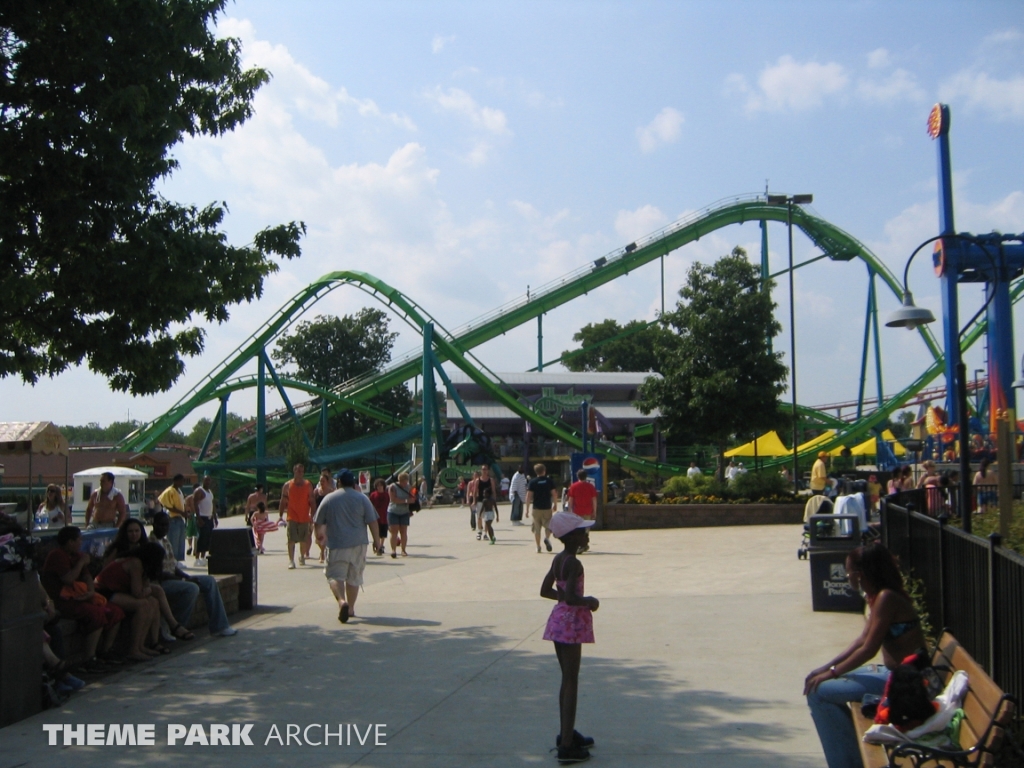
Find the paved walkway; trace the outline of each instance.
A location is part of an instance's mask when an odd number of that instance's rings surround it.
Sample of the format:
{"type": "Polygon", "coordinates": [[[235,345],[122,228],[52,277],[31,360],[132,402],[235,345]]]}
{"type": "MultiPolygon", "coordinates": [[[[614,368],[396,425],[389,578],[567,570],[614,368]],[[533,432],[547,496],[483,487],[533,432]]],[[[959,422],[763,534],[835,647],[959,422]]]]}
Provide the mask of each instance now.
{"type": "MultiPolygon", "coordinates": [[[[479,542],[470,534],[466,510],[440,507],[414,516],[408,559],[371,558],[356,618],[343,627],[319,567],[287,571],[283,533],[271,534],[269,555],[259,558],[259,612],[236,621],[237,637],[194,640],[189,649],[110,677],[74,696],[62,710],[51,710],[0,731],[0,766],[79,766],[177,765],[234,768],[239,765],[417,767],[557,765],[548,751],[557,730],[558,668],[551,645],[540,638],[552,604],[537,595],[551,557],[537,554],[528,528],[509,525],[504,507],[496,546],[479,542]],[[157,747],[48,747],[42,724],[57,723],[156,723],[157,747]],[[350,731],[351,745],[323,747],[263,744],[274,723],[285,737],[287,724],[355,724],[386,723],[386,746],[360,746],[350,731]],[[166,746],[167,723],[254,723],[251,747],[166,746]]],[[[811,612],[807,563],[795,558],[800,534],[794,525],[595,533],[584,561],[588,591],[603,601],[595,617],[596,645],[584,647],[577,727],[597,739],[592,766],[824,766],[824,761],[800,691],[804,674],[839,651],[859,631],[859,616],[811,612]]],[[[315,742],[323,732],[315,727],[308,735],[315,742]]]]}

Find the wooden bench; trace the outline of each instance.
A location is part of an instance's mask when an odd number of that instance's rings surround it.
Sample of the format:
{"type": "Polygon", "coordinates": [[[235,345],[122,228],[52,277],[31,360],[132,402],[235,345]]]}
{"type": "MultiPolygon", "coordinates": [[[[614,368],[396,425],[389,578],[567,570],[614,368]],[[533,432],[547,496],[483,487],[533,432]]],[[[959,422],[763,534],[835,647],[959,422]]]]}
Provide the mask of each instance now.
{"type": "Polygon", "coordinates": [[[1004,693],[949,632],[944,632],[933,656],[933,663],[946,683],[955,671],[962,670],[967,673],[969,687],[961,706],[965,714],[960,731],[960,751],[942,750],[911,744],[887,746],[864,743],[862,736],[875,723],[862,714],[860,702],[852,702],[850,706],[865,768],[877,768],[888,766],[992,766],[1014,712],[1014,700],[1004,693]]]}

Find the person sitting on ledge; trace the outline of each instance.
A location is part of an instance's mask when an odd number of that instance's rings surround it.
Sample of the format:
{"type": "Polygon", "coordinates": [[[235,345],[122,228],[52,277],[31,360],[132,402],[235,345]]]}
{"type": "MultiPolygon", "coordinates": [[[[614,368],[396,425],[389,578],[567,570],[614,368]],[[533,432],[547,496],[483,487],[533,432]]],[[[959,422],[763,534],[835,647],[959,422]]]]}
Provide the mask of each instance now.
{"type": "Polygon", "coordinates": [[[82,667],[87,671],[100,671],[107,666],[104,660],[111,660],[110,652],[125,614],[121,608],[104,600],[98,602],[94,583],[89,568],[91,559],[89,554],[81,552],[81,530],[76,526],[66,526],[59,530],[56,537],[57,547],[48,554],[40,575],[41,582],[57,611],[62,617],[76,621],[80,630],[85,636],[85,662],[82,667]]]}
{"type": "Polygon", "coordinates": [[[829,662],[809,673],[805,680],[804,692],[829,768],[859,768],[862,764],[857,737],[848,706],[849,702],[860,702],[865,694],[882,695],[890,670],[897,668],[904,658],[925,647],[925,640],[914,605],[905,589],[902,575],[892,554],[882,544],[872,544],[851,550],[845,565],[852,589],[864,591],[871,612],[864,629],[848,648],[829,662]],[[884,665],[865,664],[878,653],[881,648],[884,665]]]}
{"type": "MultiPolygon", "coordinates": [[[[175,618],[181,627],[187,627],[195,607],[198,595],[202,593],[207,610],[209,631],[211,635],[226,637],[236,635],[238,631],[231,627],[216,580],[213,576],[188,574],[178,566],[168,534],[170,527],[170,517],[165,511],[154,514],[153,527],[153,541],[161,545],[165,552],[160,583],[172,607],[175,618]]],[[[184,639],[191,639],[192,633],[188,632],[184,639]]]]}
{"type": "Polygon", "coordinates": [[[100,572],[96,579],[96,591],[132,616],[132,628],[128,660],[143,661],[171,651],[159,643],[160,621],[160,605],[154,593],[153,584],[159,581],[165,552],[161,545],[149,542],[122,558],[115,559],[100,572]]]}

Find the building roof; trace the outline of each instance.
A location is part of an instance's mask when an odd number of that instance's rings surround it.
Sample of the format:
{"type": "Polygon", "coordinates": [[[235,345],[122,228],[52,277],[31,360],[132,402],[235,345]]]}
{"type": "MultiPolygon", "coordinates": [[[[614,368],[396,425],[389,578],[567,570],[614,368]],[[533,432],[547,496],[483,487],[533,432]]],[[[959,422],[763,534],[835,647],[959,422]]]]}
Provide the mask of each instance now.
{"type": "Polygon", "coordinates": [[[0,454],[6,455],[21,454],[67,455],[68,451],[68,442],[56,425],[48,421],[37,422],[0,422],[0,454]]]}
{"type": "MultiPolygon", "coordinates": [[[[605,418],[610,420],[621,421],[649,422],[657,418],[661,413],[656,409],[649,414],[642,413],[634,404],[626,402],[600,403],[594,407],[605,418]]],[[[499,420],[520,421],[521,417],[505,406],[496,404],[492,402],[474,402],[464,402],[470,416],[476,421],[499,420]]],[[[449,420],[461,420],[461,413],[452,399],[447,401],[446,415],[449,420]]],[[[576,421],[579,422],[578,408],[576,412],[576,421]]]]}

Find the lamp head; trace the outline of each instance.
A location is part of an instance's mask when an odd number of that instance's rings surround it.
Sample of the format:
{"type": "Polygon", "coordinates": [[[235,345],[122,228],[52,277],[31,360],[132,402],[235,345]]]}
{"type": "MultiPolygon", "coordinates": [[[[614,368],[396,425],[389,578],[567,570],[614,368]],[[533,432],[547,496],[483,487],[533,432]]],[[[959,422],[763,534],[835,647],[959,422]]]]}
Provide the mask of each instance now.
{"type": "Polygon", "coordinates": [[[911,293],[906,290],[902,306],[890,314],[885,324],[889,327],[901,327],[912,330],[922,325],[935,322],[935,317],[929,309],[916,307],[911,293]]]}

